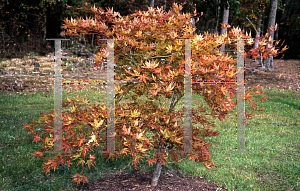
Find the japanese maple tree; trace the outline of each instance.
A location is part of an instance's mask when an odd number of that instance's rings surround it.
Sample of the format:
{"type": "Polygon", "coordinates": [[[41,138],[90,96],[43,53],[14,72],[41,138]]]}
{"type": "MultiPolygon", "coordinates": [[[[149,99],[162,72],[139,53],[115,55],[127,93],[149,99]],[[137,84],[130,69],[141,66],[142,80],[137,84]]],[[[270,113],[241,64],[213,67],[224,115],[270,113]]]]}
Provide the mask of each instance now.
{"type": "MultiPolygon", "coordinates": [[[[104,35],[108,39],[122,39],[115,41],[115,71],[116,79],[129,82],[115,86],[115,129],[116,151],[122,151],[117,153],[102,154],[109,159],[127,155],[132,155],[132,164],[138,169],[140,160],[146,159],[150,165],[156,164],[156,168],[151,185],[156,187],[160,174],[162,165],[168,165],[169,160],[180,162],[185,154],[191,160],[204,163],[207,169],[216,166],[210,159],[209,144],[205,141],[205,137],[218,135],[218,131],[212,131],[214,125],[206,116],[206,108],[201,105],[196,109],[192,109],[192,153],[177,152],[184,149],[183,139],[184,135],[183,114],[184,108],[175,112],[174,108],[184,95],[185,62],[184,55],[185,51],[183,39],[192,39],[191,44],[192,56],[191,65],[192,81],[235,81],[237,70],[235,66],[236,62],[231,56],[223,55],[219,50],[222,45],[227,44],[236,45],[236,39],[244,39],[248,45],[252,45],[253,41],[250,35],[238,28],[233,28],[221,36],[207,33],[198,35],[193,35],[194,30],[190,22],[191,14],[181,14],[182,6],[173,3],[173,11],[165,12],[160,8],[154,9],[149,7],[149,11],[138,11],[128,16],[122,17],[111,9],[104,10],[100,8],[90,7],[85,3],[85,9],[95,14],[94,18],[65,19],[64,35],[73,36],[92,34],[104,35]],[[172,100],[168,108],[163,100],[167,101],[170,97],[172,100]],[[154,151],[154,155],[149,157],[149,151],[154,151]],[[121,101],[126,99],[126,103],[121,104],[121,101]]],[[[67,163],[69,168],[73,161],[77,161],[77,166],[95,166],[95,155],[87,154],[105,147],[105,137],[101,136],[107,127],[107,114],[105,105],[94,105],[90,107],[84,107],[88,100],[78,97],[64,100],[63,107],[70,107],[70,111],[63,112],[63,150],[71,153],[54,153],[52,157],[46,159],[43,168],[46,173],[62,164],[67,163]]],[[[228,113],[236,104],[231,96],[236,89],[234,84],[207,85],[198,83],[192,85],[193,94],[201,95],[211,110],[210,116],[223,120],[228,113]]],[[[40,159],[46,151],[53,150],[53,113],[46,115],[42,114],[42,118],[30,125],[25,125],[29,132],[35,135],[34,141],[38,143],[43,135],[44,147],[34,154],[40,159]],[[38,124],[43,124],[45,132],[37,132],[38,124]]],[[[107,50],[104,45],[95,58],[95,67],[97,68],[107,60],[107,50]]],[[[245,91],[245,101],[250,101],[253,108],[257,107],[253,99],[253,94],[264,94],[258,90],[259,86],[255,86],[256,92],[245,91]]],[[[74,176],[74,181],[78,183],[88,181],[82,173],[74,176]]],[[[281,52],[274,46],[268,49],[275,55],[281,52]]],[[[262,38],[261,47],[268,41],[262,38]]],[[[245,118],[250,118],[253,114],[248,113],[245,118]]]]}

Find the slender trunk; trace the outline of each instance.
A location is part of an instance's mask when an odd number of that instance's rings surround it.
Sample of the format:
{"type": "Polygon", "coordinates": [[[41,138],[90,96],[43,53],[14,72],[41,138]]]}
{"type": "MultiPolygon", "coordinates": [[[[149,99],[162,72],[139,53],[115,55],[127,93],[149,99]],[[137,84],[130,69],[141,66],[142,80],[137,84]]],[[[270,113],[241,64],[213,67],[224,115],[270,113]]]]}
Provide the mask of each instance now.
{"type": "MultiPolygon", "coordinates": [[[[153,176],[151,181],[151,185],[152,187],[156,187],[158,183],[159,178],[161,174],[162,165],[161,161],[157,161],[156,166],[156,168],[153,176]]],[[[182,94],[178,96],[177,97],[174,91],[173,96],[170,106],[168,113],[169,111],[169,114],[176,105],[178,101],[182,98],[184,94],[182,94]],[[176,97],[177,99],[175,102],[176,97]]],[[[158,153],[161,154],[161,150],[162,146],[164,148],[162,144],[161,146],[161,143],[159,143],[158,149],[158,153]]],[[[178,89],[176,87],[175,90],[176,91],[180,93],[178,89]]]]}
{"type": "MultiPolygon", "coordinates": [[[[230,9],[229,4],[227,0],[227,7],[224,7],[222,22],[222,23],[226,25],[226,28],[221,28],[221,35],[227,32],[227,27],[229,16],[229,7],[230,9]]],[[[223,56],[225,53],[225,45],[223,45],[220,50],[222,53],[223,51],[223,56]]]]}
{"type": "MultiPolygon", "coordinates": [[[[151,181],[151,185],[152,187],[156,187],[158,183],[159,178],[161,174],[162,165],[161,161],[157,161],[156,166],[156,168],[153,176],[151,181]]],[[[160,151],[161,146],[159,143],[158,152],[160,155],[161,153],[161,149],[160,151]]]]}
{"type": "Polygon", "coordinates": [[[167,0],[164,0],[164,7],[163,8],[165,12],[166,10],[166,4],[167,0]]]}

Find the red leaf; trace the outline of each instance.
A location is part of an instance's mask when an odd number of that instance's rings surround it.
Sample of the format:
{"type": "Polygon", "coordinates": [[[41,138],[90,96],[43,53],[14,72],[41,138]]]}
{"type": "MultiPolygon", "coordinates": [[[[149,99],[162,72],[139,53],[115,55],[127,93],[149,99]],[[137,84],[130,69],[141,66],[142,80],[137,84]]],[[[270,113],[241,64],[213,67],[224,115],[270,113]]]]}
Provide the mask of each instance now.
{"type": "Polygon", "coordinates": [[[33,142],[38,142],[41,138],[38,136],[34,136],[34,138],[33,142]]]}
{"type": "Polygon", "coordinates": [[[167,69],[172,68],[170,67],[172,66],[168,65],[164,67],[167,69]]]}
{"type": "Polygon", "coordinates": [[[151,165],[152,167],[153,163],[155,163],[156,161],[156,159],[154,158],[149,158],[148,161],[149,167],[151,165]]]}
{"type": "Polygon", "coordinates": [[[224,114],[220,114],[218,117],[220,121],[224,121],[222,120],[225,119],[225,115],[224,114]]]}
{"type": "Polygon", "coordinates": [[[41,156],[43,156],[43,153],[41,152],[36,152],[32,154],[36,156],[37,156],[40,160],[41,156]]]}
{"type": "Polygon", "coordinates": [[[72,181],[76,182],[78,184],[82,181],[84,185],[84,183],[89,181],[87,179],[85,176],[78,174],[76,174],[73,176],[74,178],[72,181]]]}
{"type": "Polygon", "coordinates": [[[259,85],[254,85],[253,88],[263,88],[259,85]]]}
{"type": "Polygon", "coordinates": [[[263,100],[267,100],[266,96],[265,98],[264,96],[261,100],[262,104],[263,102],[263,100]]]}
{"type": "Polygon", "coordinates": [[[251,103],[251,106],[254,108],[259,106],[256,106],[257,102],[256,104],[253,100],[251,103]]]}
{"type": "Polygon", "coordinates": [[[257,94],[262,94],[266,91],[261,92],[257,90],[254,92],[257,94]]]}

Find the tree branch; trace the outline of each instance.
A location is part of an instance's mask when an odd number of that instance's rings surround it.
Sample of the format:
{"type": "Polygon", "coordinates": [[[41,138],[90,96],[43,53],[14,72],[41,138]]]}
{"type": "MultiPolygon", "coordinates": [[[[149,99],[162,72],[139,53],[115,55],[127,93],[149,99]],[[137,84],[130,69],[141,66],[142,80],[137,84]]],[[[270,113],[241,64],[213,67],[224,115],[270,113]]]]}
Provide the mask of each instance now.
{"type": "Polygon", "coordinates": [[[253,23],[252,23],[248,17],[246,17],[249,22],[251,23],[254,28],[254,29],[256,32],[257,34],[258,32],[256,28],[253,23]]]}

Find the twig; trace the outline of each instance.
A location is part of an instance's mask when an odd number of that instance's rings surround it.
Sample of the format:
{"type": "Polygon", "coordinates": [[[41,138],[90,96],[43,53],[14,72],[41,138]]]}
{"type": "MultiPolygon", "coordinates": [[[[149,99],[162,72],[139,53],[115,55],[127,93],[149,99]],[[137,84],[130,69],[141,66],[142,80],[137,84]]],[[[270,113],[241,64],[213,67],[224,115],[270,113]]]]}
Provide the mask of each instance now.
{"type": "Polygon", "coordinates": [[[248,17],[246,17],[249,22],[251,23],[254,28],[254,29],[256,32],[257,33],[259,32],[257,31],[255,26],[254,25],[250,20],[248,17]]]}

